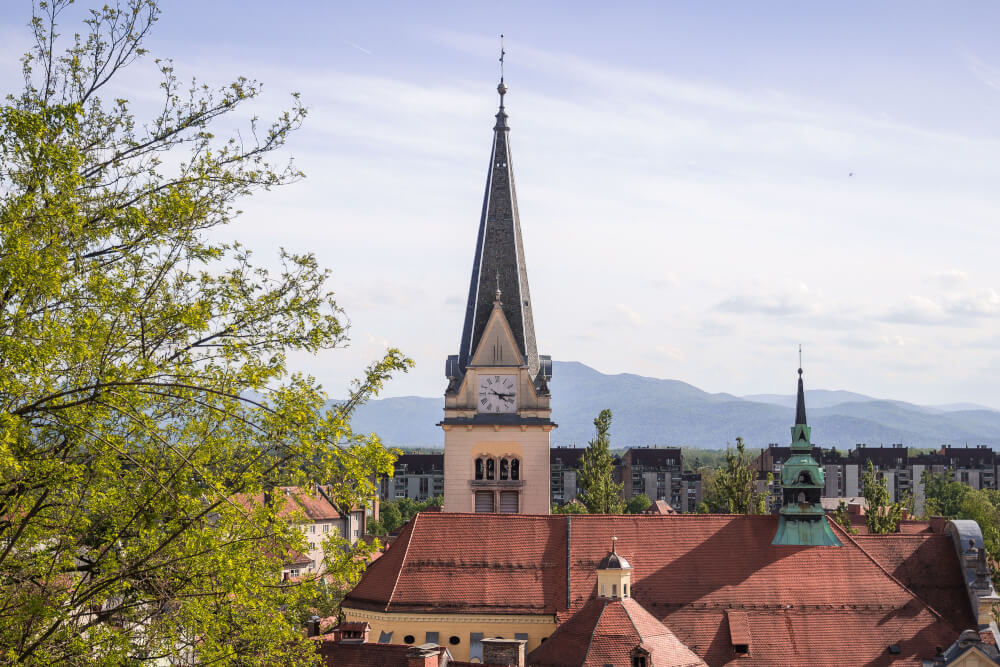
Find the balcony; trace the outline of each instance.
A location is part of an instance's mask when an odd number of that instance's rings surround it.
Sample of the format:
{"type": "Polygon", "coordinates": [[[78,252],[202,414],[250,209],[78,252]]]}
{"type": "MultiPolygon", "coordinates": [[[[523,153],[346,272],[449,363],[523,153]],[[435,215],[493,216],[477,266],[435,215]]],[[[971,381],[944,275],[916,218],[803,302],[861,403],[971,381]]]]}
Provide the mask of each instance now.
{"type": "Polygon", "coordinates": [[[523,487],[523,480],[469,480],[469,486],[473,489],[519,489],[523,487]]]}

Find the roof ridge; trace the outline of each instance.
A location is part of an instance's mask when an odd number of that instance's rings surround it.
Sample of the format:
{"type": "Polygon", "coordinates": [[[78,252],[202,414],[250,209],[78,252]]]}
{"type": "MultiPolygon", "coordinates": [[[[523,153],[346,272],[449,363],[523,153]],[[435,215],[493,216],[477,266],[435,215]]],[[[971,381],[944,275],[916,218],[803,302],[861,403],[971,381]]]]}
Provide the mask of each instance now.
{"type": "Polygon", "coordinates": [[[891,573],[873,556],[835,521],[830,521],[829,523],[836,526],[836,530],[838,530],[849,539],[851,543],[855,546],[867,557],[891,580],[895,583],[914,599],[927,608],[931,613],[950,627],[958,634],[962,631],[956,628],[953,624],[925,600],[913,591],[891,573]]]}
{"type": "Polygon", "coordinates": [[[391,592],[386,603],[386,611],[389,611],[389,608],[393,603],[397,585],[402,574],[407,561],[408,551],[413,535],[415,525],[421,513],[418,512],[408,524],[409,532],[400,564],[398,568],[391,592]]]}
{"type": "MultiPolygon", "coordinates": [[[[584,659],[583,664],[586,664],[587,659],[593,643],[594,636],[606,609],[608,605],[608,600],[604,599],[600,613],[594,623],[593,627],[591,628],[590,635],[584,655],[584,659]]],[[[597,600],[601,600],[601,598],[596,598],[597,600]]]]}
{"type": "Polygon", "coordinates": [[[627,617],[632,625],[637,635],[640,639],[640,643],[644,638],[643,634],[639,630],[634,620],[629,612],[628,607],[624,603],[624,598],[621,602],[621,607],[627,617]]]}

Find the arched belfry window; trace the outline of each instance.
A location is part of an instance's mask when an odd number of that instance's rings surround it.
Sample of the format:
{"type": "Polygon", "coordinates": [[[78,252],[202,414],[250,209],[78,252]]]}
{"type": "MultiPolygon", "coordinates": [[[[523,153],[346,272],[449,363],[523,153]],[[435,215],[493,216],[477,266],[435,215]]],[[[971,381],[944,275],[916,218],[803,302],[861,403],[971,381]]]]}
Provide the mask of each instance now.
{"type": "Polygon", "coordinates": [[[507,458],[501,458],[500,461],[500,474],[499,479],[504,481],[509,479],[509,463],[507,458]]]}
{"type": "Polygon", "coordinates": [[[510,480],[519,480],[519,473],[520,463],[518,458],[512,458],[510,465],[510,480]]]}
{"type": "Polygon", "coordinates": [[[805,484],[813,484],[812,479],[810,473],[807,471],[800,471],[798,478],[798,483],[805,484]]]}
{"type": "Polygon", "coordinates": [[[484,463],[482,458],[477,458],[475,461],[475,480],[482,480],[484,477],[484,463]]]}
{"type": "Polygon", "coordinates": [[[487,458],[485,462],[486,476],[486,480],[495,480],[495,460],[491,458],[487,458]]]}

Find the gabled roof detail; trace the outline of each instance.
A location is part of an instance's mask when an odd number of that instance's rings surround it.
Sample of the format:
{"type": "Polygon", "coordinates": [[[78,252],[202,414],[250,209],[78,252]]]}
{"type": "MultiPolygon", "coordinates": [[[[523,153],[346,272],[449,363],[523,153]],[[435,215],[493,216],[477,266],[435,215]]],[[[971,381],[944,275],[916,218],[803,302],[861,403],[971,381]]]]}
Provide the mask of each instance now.
{"type": "Polygon", "coordinates": [[[669,629],[631,598],[620,599],[596,598],[591,600],[571,618],[561,625],[544,643],[529,654],[526,662],[533,667],[603,667],[607,665],[632,665],[631,658],[637,649],[649,657],[646,663],[650,667],[703,667],[706,663],[681,642],[669,629]]]}
{"type": "Polygon", "coordinates": [[[503,296],[503,311],[519,351],[534,377],[539,368],[527,275],[519,218],[508,133],[507,116],[503,102],[507,88],[502,81],[498,88],[500,95],[500,106],[497,114],[487,180],[474,260],[466,313],[458,359],[459,370],[463,373],[478,348],[491,313],[496,291],[500,290],[503,296]]]}
{"type": "Polygon", "coordinates": [[[503,310],[501,295],[498,290],[489,318],[481,336],[477,347],[473,352],[471,364],[479,366],[512,366],[516,367],[526,364],[509,323],[503,310]]]}

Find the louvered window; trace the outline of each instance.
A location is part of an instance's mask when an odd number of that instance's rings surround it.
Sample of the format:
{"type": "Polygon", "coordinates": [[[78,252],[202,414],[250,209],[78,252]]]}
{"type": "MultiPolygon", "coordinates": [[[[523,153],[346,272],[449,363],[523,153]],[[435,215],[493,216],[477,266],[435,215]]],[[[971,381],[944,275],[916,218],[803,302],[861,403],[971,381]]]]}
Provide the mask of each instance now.
{"type": "Polygon", "coordinates": [[[490,491],[478,491],[475,495],[475,513],[489,513],[494,512],[494,493],[490,491]]]}
{"type": "Polygon", "coordinates": [[[517,513],[519,510],[519,502],[518,493],[514,491],[502,491],[500,494],[500,513],[517,513]]]}

